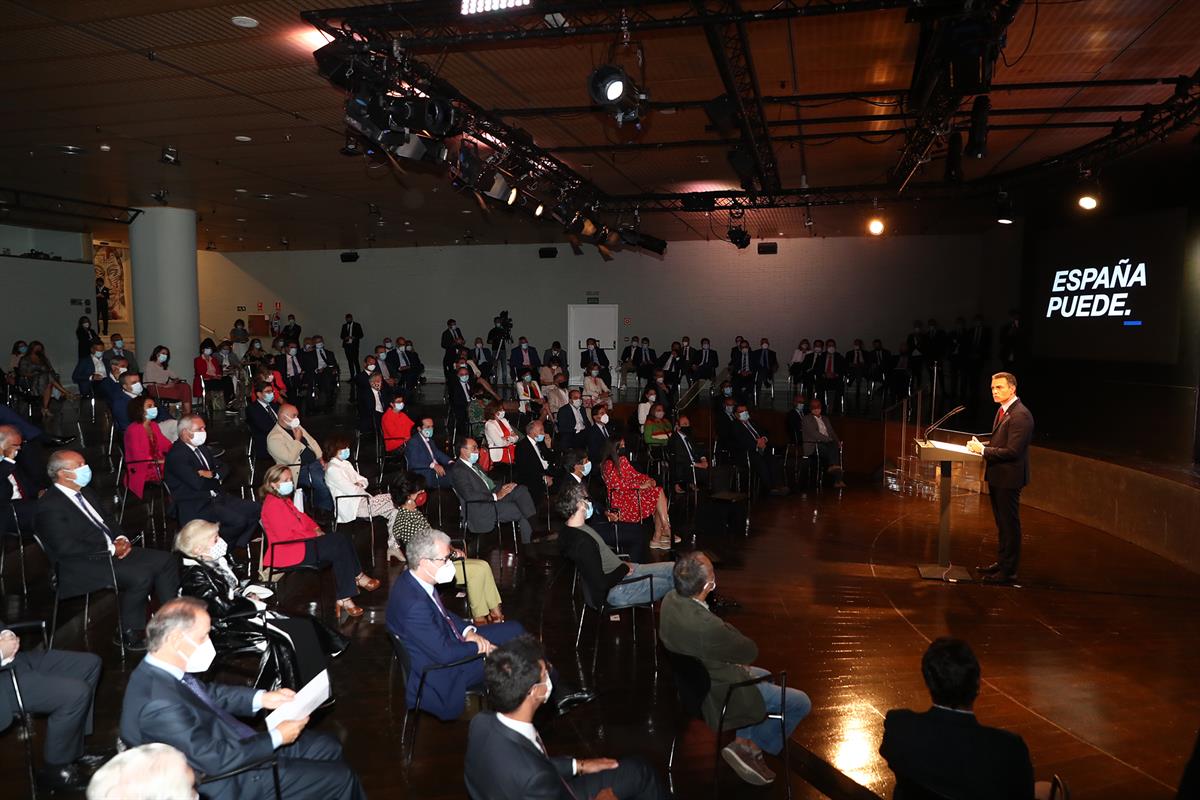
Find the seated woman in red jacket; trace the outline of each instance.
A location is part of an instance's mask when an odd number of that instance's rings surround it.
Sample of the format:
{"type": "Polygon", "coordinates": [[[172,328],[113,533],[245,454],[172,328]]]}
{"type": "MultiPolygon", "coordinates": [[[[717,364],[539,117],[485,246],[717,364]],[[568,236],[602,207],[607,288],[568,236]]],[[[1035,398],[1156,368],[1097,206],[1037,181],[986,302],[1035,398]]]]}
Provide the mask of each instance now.
{"type": "Polygon", "coordinates": [[[194,360],[193,397],[200,398],[205,392],[220,391],[223,395],[225,407],[228,413],[232,413],[231,407],[234,395],[234,388],[232,379],[224,374],[219,357],[215,355],[216,346],[212,338],[206,338],[201,344],[200,353],[194,360]]]}
{"type": "Polygon", "coordinates": [[[382,416],[381,423],[385,451],[389,453],[397,452],[406,445],[407,441],[411,438],[415,422],[404,412],[405,404],[405,397],[402,393],[396,395],[382,416]]]}
{"type": "Polygon", "coordinates": [[[262,502],[261,523],[268,543],[262,564],[279,568],[305,564],[331,566],[334,574],[339,619],[343,611],[349,617],[360,617],[364,612],[352,599],[361,590],[369,592],[378,588],[381,583],[363,572],[352,541],[342,532],[323,532],[315,521],[296,508],[290,497],[295,488],[294,475],[287,465],[274,465],[265,472],[258,492],[262,502]],[[296,542],[273,547],[277,542],[296,542]]]}
{"type": "Polygon", "coordinates": [[[650,544],[650,548],[669,549],[681,539],[672,535],[665,495],[654,479],[638,472],[628,460],[624,437],[613,436],[609,439],[604,451],[601,473],[608,493],[609,508],[618,513],[618,521],[635,523],[653,515],[655,535],[650,544]]]}
{"type": "Polygon", "coordinates": [[[162,432],[156,420],[158,413],[154,398],[140,396],[129,400],[128,409],[130,424],[124,434],[124,445],[125,467],[121,482],[137,497],[142,499],[146,482],[162,482],[164,458],[172,444],[162,432]]]}

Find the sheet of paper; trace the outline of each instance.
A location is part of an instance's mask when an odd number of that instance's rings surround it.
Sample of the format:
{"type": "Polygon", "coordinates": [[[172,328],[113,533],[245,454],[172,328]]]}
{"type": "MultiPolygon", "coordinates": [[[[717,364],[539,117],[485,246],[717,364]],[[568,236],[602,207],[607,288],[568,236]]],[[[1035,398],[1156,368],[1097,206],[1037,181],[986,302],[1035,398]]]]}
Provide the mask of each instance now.
{"type": "Polygon", "coordinates": [[[327,670],[324,670],[298,691],[292,701],[272,711],[266,718],[267,729],[274,730],[282,721],[300,719],[310,715],[314,710],[329,698],[331,692],[327,670]]]}

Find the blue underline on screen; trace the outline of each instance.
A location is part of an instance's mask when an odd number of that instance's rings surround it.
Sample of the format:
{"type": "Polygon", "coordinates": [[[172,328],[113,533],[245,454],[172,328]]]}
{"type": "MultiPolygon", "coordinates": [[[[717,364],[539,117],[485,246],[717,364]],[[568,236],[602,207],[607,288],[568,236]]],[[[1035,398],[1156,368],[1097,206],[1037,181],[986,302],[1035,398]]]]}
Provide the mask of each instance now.
{"type": "Polygon", "coordinates": [[[1123,320],[1123,325],[1128,327],[1139,326],[1143,324],[1141,320],[1123,320]]]}

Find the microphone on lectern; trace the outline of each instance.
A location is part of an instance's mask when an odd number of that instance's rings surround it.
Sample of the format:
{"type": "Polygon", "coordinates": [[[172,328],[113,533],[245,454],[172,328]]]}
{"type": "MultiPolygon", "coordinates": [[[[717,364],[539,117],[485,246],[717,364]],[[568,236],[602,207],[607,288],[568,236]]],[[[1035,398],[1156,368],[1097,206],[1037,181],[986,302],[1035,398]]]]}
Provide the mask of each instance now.
{"type": "Polygon", "coordinates": [[[965,405],[959,405],[925,429],[923,439],[928,440],[930,433],[938,428],[952,417],[965,410],[965,405]]]}

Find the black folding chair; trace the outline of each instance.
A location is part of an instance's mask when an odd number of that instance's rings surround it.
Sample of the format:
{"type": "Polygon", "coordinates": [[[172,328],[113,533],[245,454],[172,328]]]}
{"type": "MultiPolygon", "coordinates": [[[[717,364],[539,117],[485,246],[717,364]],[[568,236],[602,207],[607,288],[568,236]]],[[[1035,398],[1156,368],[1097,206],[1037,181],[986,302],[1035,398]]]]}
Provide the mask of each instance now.
{"type": "MultiPolygon", "coordinates": [[[[11,681],[12,689],[16,704],[16,716],[21,729],[19,737],[24,742],[24,754],[30,790],[30,797],[36,800],[38,795],[37,791],[36,768],[33,748],[34,728],[32,717],[25,709],[18,679],[16,673],[14,661],[0,668],[0,681],[11,681]]],[[[45,620],[40,620],[8,622],[5,627],[13,631],[36,630],[40,631],[43,649],[48,647],[45,620]]]]}
{"type": "MultiPolygon", "coordinates": [[[[420,717],[421,705],[428,675],[432,672],[460,667],[475,661],[484,659],[484,654],[479,653],[475,655],[447,663],[432,665],[424,669],[418,682],[414,706],[409,708],[407,702],[402,723],[401,738],[401,753],[405,767],[410,765],[415,746],[420,717]],[[413,719],[411,739],[407,739],[410,715],[413,719]]],[[[411,659],[399,636],[389,631],[388,635],[392,645],[395,660],[400,666],[406,689],[412,676],[411,659]]],[[[468,687],[466,695],[484,697],[483,687],[468,687]]]]}
{"type": "Polygon", "coordinates": [[[11,501],[0,501],[0,520],[11,519],[12,525],[11,530],[0,529],[0,585],[3,585],[3,579],[5,567],[6,548],[4,540],[5,536],[14,536],[17,540],[17,547],[22,587],[22,595],[27,601],[28,595],[24,546],[26,533],[34,533],[30,531],[22,531],[16,508],[11,501]]]}
{"type": "Polygon", "coordinates": [[[653,585],[654,575],[644,574],[622,580],[617,586],[630,585],[647,581],[650,592],[651,600],[647,602],[618,606],[608,604],[607,597],[595,598],[592,594],[586,581],[580,581],[584,603],[580,609],[575,647],[578,652],[585,618],[589,609],[594,611],[596,615],[593,649],[593,671],[598,654],[599,630],[607,612],[621,612],[629,608],[633,641],[636,647],[637,641],[637,609],[649,610],[653,634],[651,641],[656,675],[658,667],[657,650],[657,622],[653,599],[653,585]]]}
{"type": "Polygon", "coordinates": [[[292,539],[276,541],[270,541],[269,536],[264,540],[267,554],[272,562],[265,566],[266,574],[265,578],[268,583],[274,583],[276,575],[284,575],[302,572],[316,572],[318,581],[317,603],[323,618],[326,610],[323,587],[323,576],[324,568],[316,564],[298,563],[294,565],[280,567],[274,565],[275,560],[275,548],[286,545],[298,544],[303,545],[312,540],[308,539],[292,539]]]}
{"type": "MultiPolygon", "coordinates": [[[[354,494],[352,495],[342,495],[334,497],[335,504],[332,527],[332,531],[336,533],[338,529],[338,521],[340,505],[341,501],[349,499],[359,501],[366,499],[369,503],[371,496],[368,494],[354,494]]],[[[376,559],[375,546],[376,542],[375,529],[375,517],[368,512],[367,522],[368,522],[370,533],[370,557],[372,566],[376,566],[376,559]]]]}
{"type": "Polygon", "coordinates": [[[54,592],[54,603],[48,647],[52,647],[57,626],[59,610],[62,601],[72,599],[82,595],[84,599],[84,627],[88,626],[89,618],[90,594],[105,589],[112,589],[116,602],[118,627],[118,642],[122,660],[126,658],[125,631],[120,609],[120,593],[118,587],[111,553],[106,550],[79,558],[104,559],[107,563],[110,582],[100,582],[71,587],[64,592],[61,577],[61,562],[36,534],[32,536],[46,556],[51,566],[54,592]]]}
{"type": "MultiPolygon", "coordinates": [[[[497,501],[491,498],[485,500],[465,501],[454,488],[454,493],[459,505],[460,517],[460,525],[463,535],[464,542],[468,541],[468,533],[475,536],[476,554],[478,556],[481,536],[494,530],[500,531],[502,536],[502,524],[498,517],[497,501]],[[468,511],[471,505],[483,505],[492,507],[493,524],[485,528],[473,528],[470,524],[468,511]]],[[[520,548],[518,525],[516,521],[511,521],[515,554],[519,556],[520,548]]]]}

